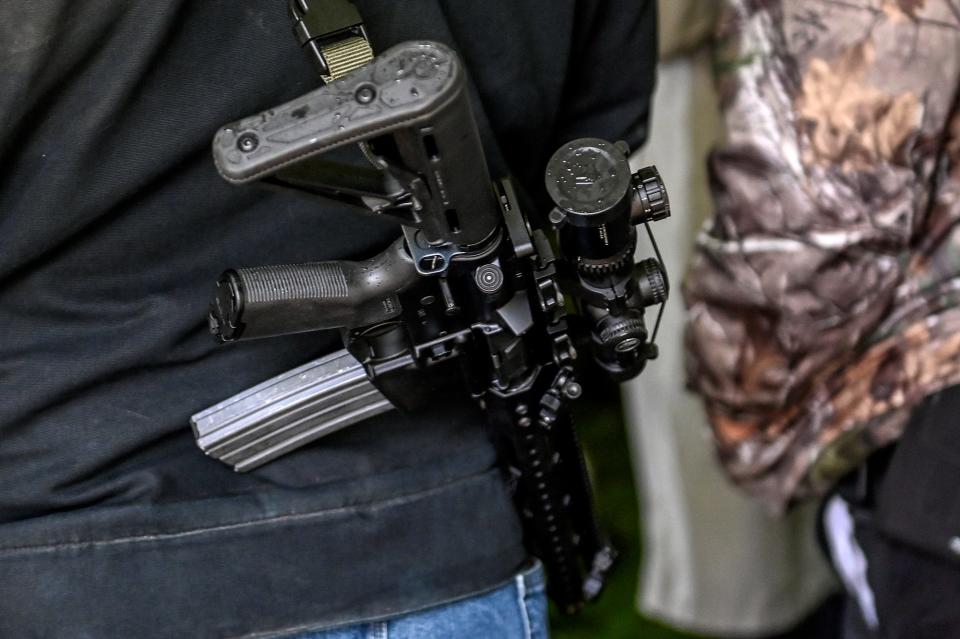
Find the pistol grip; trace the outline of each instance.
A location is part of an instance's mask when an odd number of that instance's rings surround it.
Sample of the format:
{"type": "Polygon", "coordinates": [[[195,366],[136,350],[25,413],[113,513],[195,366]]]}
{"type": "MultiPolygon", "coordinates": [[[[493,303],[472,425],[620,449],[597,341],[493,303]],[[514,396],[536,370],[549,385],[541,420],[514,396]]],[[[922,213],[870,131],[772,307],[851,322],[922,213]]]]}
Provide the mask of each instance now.
{"type": "Polygon", "coordinates": [[[210,311],[210,328],[217,338],[225,342],[320,330],[374,325],[397,317],[401,311],[398,294],[415,282],[417,273],[401,237],[376,257],[361,262],[333,261],[227,270],[219,279],[210,311]]]}

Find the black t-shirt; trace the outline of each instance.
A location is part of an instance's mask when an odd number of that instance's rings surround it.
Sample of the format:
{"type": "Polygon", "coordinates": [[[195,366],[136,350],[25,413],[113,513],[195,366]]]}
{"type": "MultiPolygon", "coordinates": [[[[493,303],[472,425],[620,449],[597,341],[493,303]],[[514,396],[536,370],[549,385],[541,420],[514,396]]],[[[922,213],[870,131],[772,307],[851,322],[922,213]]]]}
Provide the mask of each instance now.
{"type": "MultiPolygon", "coordinates": [[[[205,312],[214,279],[224,268],[369,256],[397,236],[395,225],[342,211],[328,202],[260,188],[231,186],[217,176],[209,151],[213,133],[224,123],[286,101],[318,86],[317,76],[291,35],[285,0],[34,0],[0,5],[0,636],[104,637],[262,636],[387,616],[479,592],[505,581],[524,561],[519,526],[478,411],[470,404],[443,402],[413,418],[391,414],[351,427],[248,474],[236,474],[196,449],[187,423],[190,414],[338,346],[336,335],[317,333],[218,347],[206,331],[205,312]]],[[[560,142],[586,135],[640,142],[654,76],[654,1],[500,0],[468,3],[449,0],[357,1],[376,50],[410,39],[434,39],[460,51],[471,77],[475,110],[495,174],[510,171],[536,199],[541,190],[543,164],[560,142]]]]}

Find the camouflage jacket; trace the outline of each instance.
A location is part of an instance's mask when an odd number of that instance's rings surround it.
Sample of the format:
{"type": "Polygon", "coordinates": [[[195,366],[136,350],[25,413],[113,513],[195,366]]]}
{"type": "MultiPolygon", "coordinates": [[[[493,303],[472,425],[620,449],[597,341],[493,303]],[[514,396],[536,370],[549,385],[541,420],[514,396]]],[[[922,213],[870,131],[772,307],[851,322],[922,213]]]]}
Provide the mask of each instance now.
{"type": "Polygon", "coordinates": [[[820,494],[873,450],[899,437],[911,409],[930,393],[960,382],[960,117],[960,0],[728,0],[717,30],[717,74],[727,140],[710,158],[715,215],[698,237],[696,255],[683,287],[689,310],[686,338],[689,384],[705,398],[721,460],[735,481],[780,510],[796,499],[820,494]]]}

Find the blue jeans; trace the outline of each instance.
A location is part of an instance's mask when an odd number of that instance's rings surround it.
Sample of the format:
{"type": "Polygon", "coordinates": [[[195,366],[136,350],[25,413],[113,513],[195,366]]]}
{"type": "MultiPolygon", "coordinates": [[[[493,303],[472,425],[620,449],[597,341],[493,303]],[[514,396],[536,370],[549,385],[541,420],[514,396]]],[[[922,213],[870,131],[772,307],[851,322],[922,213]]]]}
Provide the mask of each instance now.
{"type": "Polygon", "coordinates": [[[548,639],[546,594],[543,569],[539,563],[515,577],[512,582],[485,594],[382,621],[362,624],[343,628],[292,635],[290,639],[548,639]]]}

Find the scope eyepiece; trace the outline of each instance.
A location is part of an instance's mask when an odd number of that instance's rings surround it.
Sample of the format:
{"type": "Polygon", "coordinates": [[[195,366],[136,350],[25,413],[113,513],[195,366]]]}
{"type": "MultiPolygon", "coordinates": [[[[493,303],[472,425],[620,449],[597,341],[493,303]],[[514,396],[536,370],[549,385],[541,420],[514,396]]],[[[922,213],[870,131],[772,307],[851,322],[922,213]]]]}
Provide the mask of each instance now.
{"type": "Polygon", "coordinates": [[[632,253],[633,234],[632,225],[661,220],[670,216],[670,205],[666,189],[656,167],[650,166],[631,173],[627,156],[629,149],[624,142],[613,143],[593,138],[581,138],[565,144],[552,157],[547,166],[545,177],[546,189],[555,205],[549,219],[559,228],[561,242],[564,252],[594,264],[608,260],[617,260],[625,253],[632,253]]]}
{"type": "Polygon", "coordinates": [[[624,145],[619,146],[604,140],[593,138],[582,138],[565,144],[556,151],[548,163],[545,173],[547,191],[559,210],[565,215],[569,223],[579,227],[595,227],[620,219],[632,184],[632,179],[624,145]]]}
{"type": "Polygon", "coordinates": [[[624,147],[600,139],[582,138],[563,145],[551,158],[545,171],[546,189],[556,206],[551,215],[551,221],[560,227],[560,241],[565,253],[590,260],[604,260],[622,253],[632,241],[630,218],[632,178],[624,147]]]}

